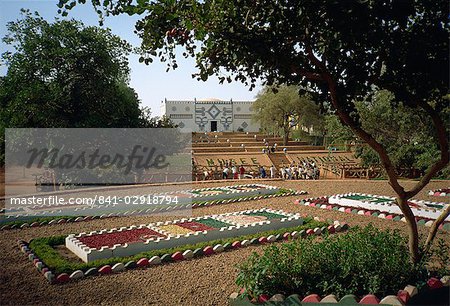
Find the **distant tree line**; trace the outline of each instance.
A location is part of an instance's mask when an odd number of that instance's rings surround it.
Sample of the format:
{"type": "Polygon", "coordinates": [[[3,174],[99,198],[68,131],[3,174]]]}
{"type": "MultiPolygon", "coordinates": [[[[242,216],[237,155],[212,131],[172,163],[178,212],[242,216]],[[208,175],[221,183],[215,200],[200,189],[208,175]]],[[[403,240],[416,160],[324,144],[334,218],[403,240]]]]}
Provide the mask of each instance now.
{"type": "MultiPolygon", "coordinates": [[[[373,135],[377,141],[385,146],[394,164],[398,168],[416,169],[423,172],[439,157],[440,151],[439,146],[435,140],[432,124],[424,111],[412,109],[401,102],[396,102],[393,94],[386,90],[378,90],[370,98],[355,101],[355,106],[360,115],[359,120],[362,127],[373,135]],[[396,103],[396,107],[391,106],[396,103]]],[[[253,107],[255,112],[253,119],[261,124],[262,129],[266,132],[283,135],[285,145],[295,126],[298,131],[303,127],[327,138],[330,146],[352,143],[359,143],[364,142],[352,132],[349,127],[343,125],[331,110],[324,111],[319,108],[320,101],[315,101],[313,97],[307,93],[299,94],[299,87],[283,85],[279,87],[265,87],[258,95],[253,107]]],[[[369,145],[356,146],[355,156],[360,158],[365,166],[381,165],[380,157],[369,145]]],[[[442,110],[447,126],[450,126],[450,107],[448,106],[442,110]]],[[[437,173],[437,177],[450,178],[450,169],[447,167],[437,173]]]]}

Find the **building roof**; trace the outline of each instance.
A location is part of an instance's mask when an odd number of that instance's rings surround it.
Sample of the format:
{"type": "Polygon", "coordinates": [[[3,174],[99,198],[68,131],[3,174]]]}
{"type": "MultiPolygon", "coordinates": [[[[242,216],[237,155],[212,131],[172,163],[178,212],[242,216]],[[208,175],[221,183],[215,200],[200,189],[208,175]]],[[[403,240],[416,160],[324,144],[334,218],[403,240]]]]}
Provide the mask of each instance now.
{"type": "Polygon", "coordinates": [[[203,99],[198,99],[195,101],[200,102],[215,102],[222,101],[221,99],[215,98],[207,98],[203,99]]]}

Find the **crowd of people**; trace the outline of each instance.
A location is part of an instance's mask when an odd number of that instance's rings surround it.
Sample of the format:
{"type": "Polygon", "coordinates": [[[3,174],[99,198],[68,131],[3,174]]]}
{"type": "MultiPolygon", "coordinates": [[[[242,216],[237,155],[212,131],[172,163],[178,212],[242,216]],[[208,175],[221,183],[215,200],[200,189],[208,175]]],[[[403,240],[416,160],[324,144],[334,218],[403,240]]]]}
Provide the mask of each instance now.
{"type": "MultiPolygon", "coordinates": [[[[293,163],[289,165],[283,165],[277,170],[274,164],[266,169],[264,166],[258,166],[256,170],[254,166],[247,170],[241,163],[240,167],[231,161],[219,166],[210,167],[209,169],[205,168],[202,173],[197,173],[197,179],[209,180],[222,179],[265,178],[281,178],[287,180],[299,180],[303,179],[316,180],[320,178],[320,171],[315,162],[303,161],[296,165],[293,163]]],[[[265,139],[263,139],[264,146],[262,150],[263,154],[275,153],[278,149],[278,145],[276,142],[272,145],[265,139]]],[[[283,148],[283,152],[287,154],[287,148],[283,148]]],[[[228,138],[226,142],[230,142],[228,138]]]]}
{"type": "Polygon", "coordinates": [[[196,179],[208,180],[223,179],[235,179],[233,180],[248,178],[252,179],[255,178],[281,178],[287,180],[299,180],[303,179],[305,180],[310,179],[314,180],[319,179],[320,171],[315,162],[309,162],[305,161],[296,165],[292,164],[287,166],[283,165],[280,167],[278,171],[274,165],[268,167],[260,166],[256,169],[254,168],[246,169],[243,164],[239,166],[235,164],[227,163],[219,167],[209,168],[210,169],[204,168],[202,175],[196,179]]]}
{"type": "Polygon", "coordinates": [[[292,164],[288,166],[281,165],[279,172],[281,178],[286,179],[293,179],[297,180],[302,179],[307,180],[307,179],[311,180],[315,180],[319,179],[320,175],[320,171],[318,167],[315,162],[310,162],[304,161],[296,165],[292,164]]]}

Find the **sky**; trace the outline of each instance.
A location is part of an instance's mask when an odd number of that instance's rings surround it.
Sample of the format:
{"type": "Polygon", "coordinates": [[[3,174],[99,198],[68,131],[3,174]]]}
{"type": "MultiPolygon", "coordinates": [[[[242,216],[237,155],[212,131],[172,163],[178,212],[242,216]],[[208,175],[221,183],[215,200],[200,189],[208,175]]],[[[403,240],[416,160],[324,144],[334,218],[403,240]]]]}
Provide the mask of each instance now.
{"type": "MultiPolygon", "coordinates": [[[[170,100],[186,100],[212,98],[227,100],[254,100],[255,96],[262,86],[258,86],[251,92],[249,88],[238,82],[234,82],[230,84],[219,84],[217,77],[212,77],[205,82],[195,80],[190,76],[196,72],[194,59],[185,59],[181,56],[177,58],[179,67],[166,73],[166,64],[161,62],[157,59],[150,65],[139,63],[137,55],[129,55],[129,62],[131,73],[130,86],[135,89],[138,94],[143,106],[151,107],[152,115],[161,116],[161,102],[166,98],[170,100]]],[[[0,37],[3,38],[7,32],[6,26],[8,22],[17,20],[21,17],[20,8],[28,9],[32,12],[38,11],[41,16],[51,23],[55,17],[64,18],[57,14],[57,6],[58,0],[0,0],[0,37]]],[[[139,17],[124,15],[105,18],[104,27],[109,27],[113,33],[126,40],[134,46],[140,46],[140,39],[134,32],[134,25],[139,17]]],[[[89,1],[84,5],[78,5],[69,12],[67,19],[76,19],[81,21],[86,25],[98,26],[98,17],[89,1]]],[[[11,49],[0,41],[0,53],[11,49]]],[[[0,66],[0,75],[5,75],[7,71],[6,66],[0,66]]]]}

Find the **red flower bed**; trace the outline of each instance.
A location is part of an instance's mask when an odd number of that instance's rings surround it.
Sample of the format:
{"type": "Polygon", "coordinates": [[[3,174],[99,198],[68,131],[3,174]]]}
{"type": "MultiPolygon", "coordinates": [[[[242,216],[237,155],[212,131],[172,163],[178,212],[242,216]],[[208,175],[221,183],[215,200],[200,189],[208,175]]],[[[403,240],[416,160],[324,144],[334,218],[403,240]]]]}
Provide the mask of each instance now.
{"type": "Polygon", "coordinates": [[[180,226],[187,229],[194,231],[206,231],[204,230],[210,231],[215,229],[215,228],[196,222],[185,222],[181,223],[177,223],[176,225],[180,226]]]}
{"type": "Polygon", "coordinates": [[[79,239],[82,243],[89,247],[98,249],[104,246],[111,247],[116,244],[122,244],[135,242],[140,241],[145,241],[148,239],[155,239],[159,237],[166,237],[166,236],[151,229],[147,228],[142,228],[140,229],[127,230],[119,232],[107,233],[81,237],[79,239]]]}

